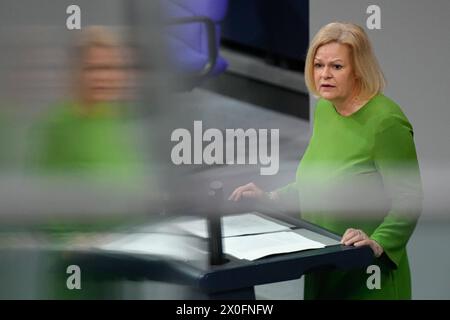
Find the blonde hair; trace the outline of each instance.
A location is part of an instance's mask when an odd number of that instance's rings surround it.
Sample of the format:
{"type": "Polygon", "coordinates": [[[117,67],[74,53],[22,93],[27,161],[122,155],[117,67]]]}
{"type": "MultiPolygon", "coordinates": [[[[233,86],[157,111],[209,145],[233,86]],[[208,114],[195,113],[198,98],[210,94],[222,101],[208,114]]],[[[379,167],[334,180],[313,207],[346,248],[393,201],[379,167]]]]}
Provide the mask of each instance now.
{"type": "Polygon", "coordinates": [[[359,94],[362,98],[368,99],[383,91],[386,83],[385,78],[374,54],[368,37],[364,29],[357,25],[350,23],[334,22],[328,24],[321,28],[311,41],[308,51],[305,64],[305,82],[310,92],[317,96],[319,96],[314,80],[314,58],[319,47],[326,44],[334,42],[346,45],[350,48],[351,61],[357,80],[360,89],[359,94]]]}
{"type": "Polygon", "coordinates": [[[103,26],[88,26],[81,31],[80,36],[78,43],[78,46],[83,49],[94,47],[121,47],[121,42],[117,34],[112,31],[108,28],[103,26]]]}

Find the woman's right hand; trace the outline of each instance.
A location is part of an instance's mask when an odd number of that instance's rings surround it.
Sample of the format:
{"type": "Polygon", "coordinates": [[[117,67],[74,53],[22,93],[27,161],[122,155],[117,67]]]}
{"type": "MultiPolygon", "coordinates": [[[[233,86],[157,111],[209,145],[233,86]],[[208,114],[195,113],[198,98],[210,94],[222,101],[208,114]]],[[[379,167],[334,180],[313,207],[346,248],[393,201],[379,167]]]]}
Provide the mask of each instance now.
{"type": "Polygon", "coordinates": [[[229,197],[228,200],[234,201],[236,202],[240,200],[242,199],[240,198],[248,198],[262,200],[266,197],[266,193],[252,182],[242,186],[236,188],[229,197]]]}

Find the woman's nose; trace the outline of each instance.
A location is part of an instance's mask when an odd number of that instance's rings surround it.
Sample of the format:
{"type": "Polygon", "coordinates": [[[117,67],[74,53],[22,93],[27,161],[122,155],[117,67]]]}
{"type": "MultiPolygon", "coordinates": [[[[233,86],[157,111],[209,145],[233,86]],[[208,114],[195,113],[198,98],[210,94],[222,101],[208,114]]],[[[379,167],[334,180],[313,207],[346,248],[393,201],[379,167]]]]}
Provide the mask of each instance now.
{"type": "Polygon", "coordinates": [[[330,68],[326,67],[324,67],[322,73],[322,77],[326,79],[330,78],[332,76],[330,72],[330,68]]]}

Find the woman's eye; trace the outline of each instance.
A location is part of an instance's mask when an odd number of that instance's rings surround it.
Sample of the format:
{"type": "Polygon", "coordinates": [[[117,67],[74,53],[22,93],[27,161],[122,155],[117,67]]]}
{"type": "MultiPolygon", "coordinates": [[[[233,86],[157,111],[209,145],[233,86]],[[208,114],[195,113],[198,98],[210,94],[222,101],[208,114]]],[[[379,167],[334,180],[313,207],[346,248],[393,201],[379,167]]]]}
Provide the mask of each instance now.
{"type": "Polygon", "coordinates": [[[342,69],[343,66],[341,65],[334,65],[334,67],[337,71],[338,70],[342,69]]]}
{"type": "Polygon", "coordinates": [[[314,66],[315,68],[319,68],[322,67],[322,64],[318,63],[315,63],[314,66]]]}

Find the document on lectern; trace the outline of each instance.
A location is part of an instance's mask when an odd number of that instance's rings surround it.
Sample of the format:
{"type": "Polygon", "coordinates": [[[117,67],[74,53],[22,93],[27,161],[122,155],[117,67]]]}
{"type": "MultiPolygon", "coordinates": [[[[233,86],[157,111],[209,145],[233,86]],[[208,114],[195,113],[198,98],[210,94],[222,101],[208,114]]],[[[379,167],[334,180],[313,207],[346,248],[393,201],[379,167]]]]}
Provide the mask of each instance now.
{"type": "Polygon", "coordinates": [[[283,231],[279,232],[225,238],[224,241],[224,252],[240,259],[255,260],[269,255],[293,252],[305,250],[322,248],[326,246],[319,242],[307,238],[291,231],[283,231]]]}
{"type": "MultiPolygon", "coordinates": [[[[291,230],[290,229],[289,225],[281,224],[252,213],[227,216],[222,218],[223,224],[223,237],[231,237],[245,235],[291,230]]],[[[208,234],[205,219],[199,219],[197,218],[193,220],[176,223],[176,226],[181,229],[202,238],[207,238],[208,234]]]]}
{"type": "Polygon", "coordinates": [[[99,249],[109,251],[128,253],[154,255],[165,257],[178,260],[192,260],[199,259],[204,256],[201,250],[197,249],[198,245],[197,241],[191,237],[187,237],[178,235],[151,233],[138,233],[134,234],[127,234],[117,235],[105,243],[98,246],[99,249]]]}

